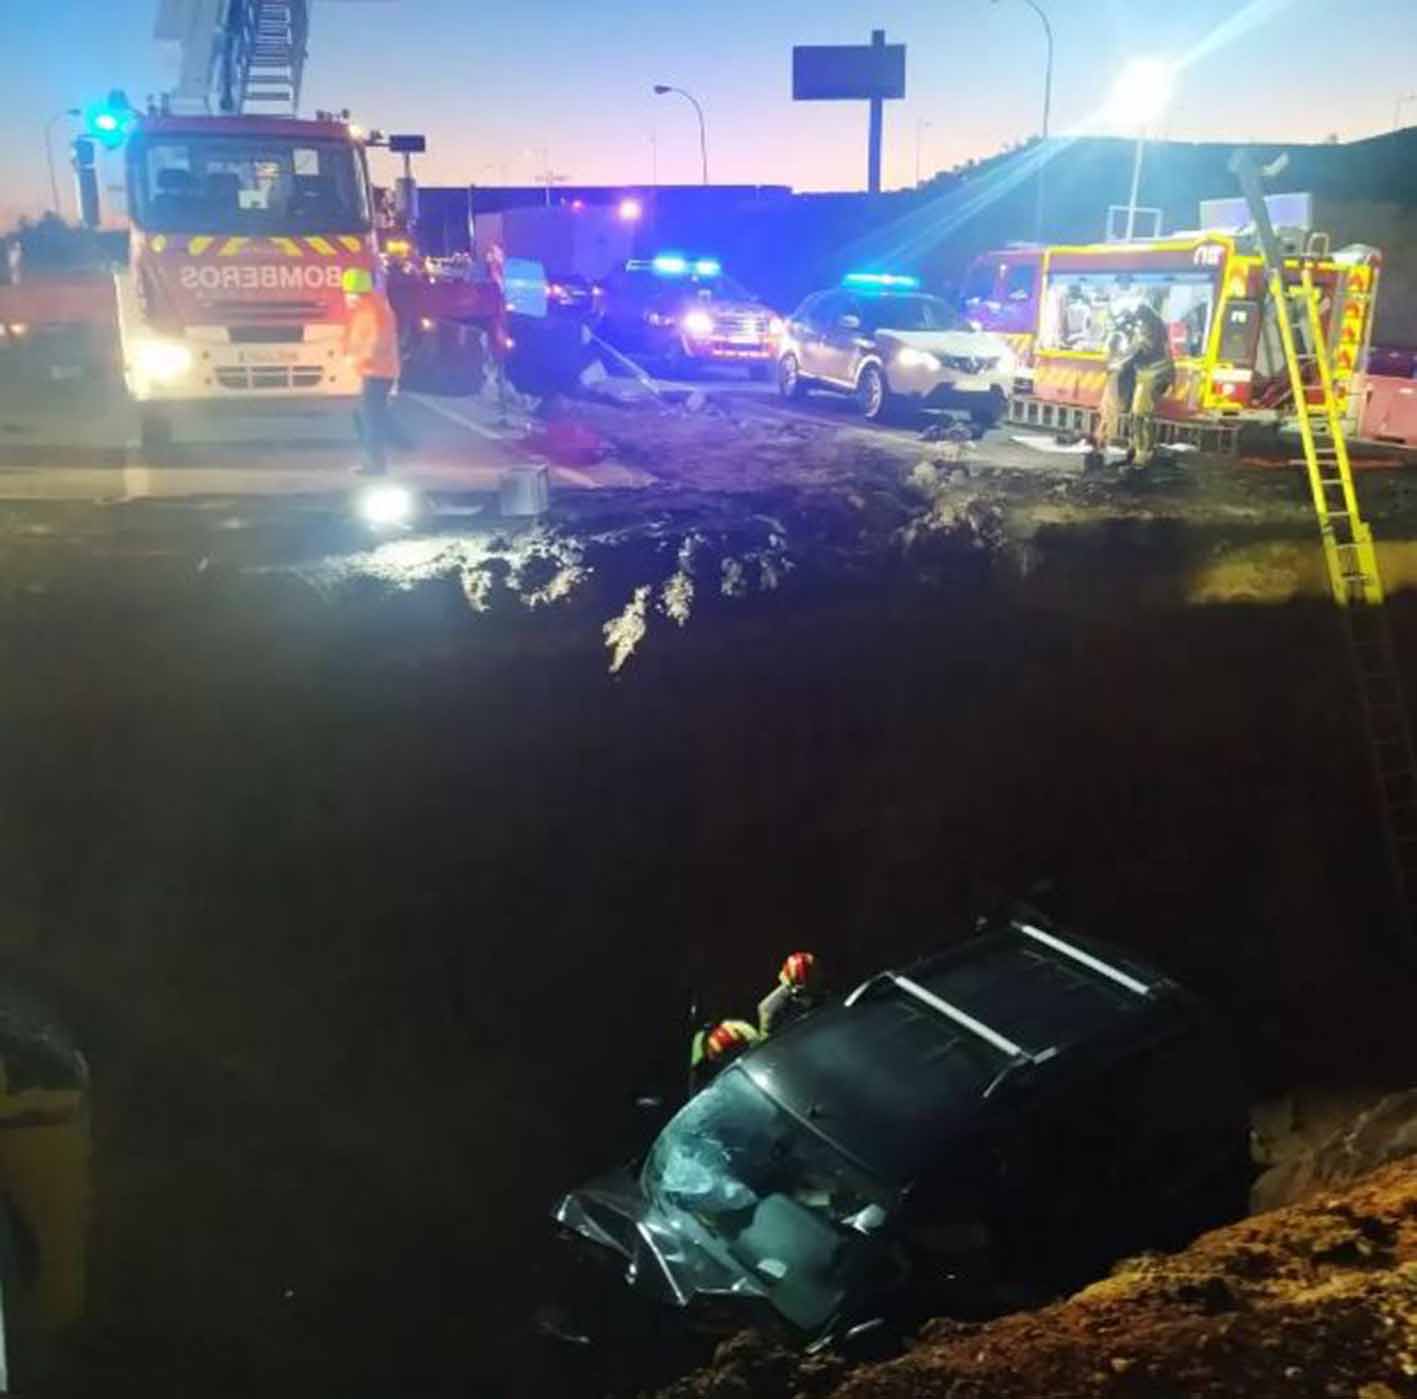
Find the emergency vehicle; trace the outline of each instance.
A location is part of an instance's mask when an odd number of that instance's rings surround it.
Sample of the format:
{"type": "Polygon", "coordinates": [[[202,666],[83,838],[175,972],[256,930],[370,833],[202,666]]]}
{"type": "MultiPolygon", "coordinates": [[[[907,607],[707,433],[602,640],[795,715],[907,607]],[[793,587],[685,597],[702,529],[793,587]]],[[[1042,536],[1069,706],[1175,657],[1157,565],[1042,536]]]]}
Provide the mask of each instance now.
{"type": "MultiPolygon", "coordinates": [[[[298,117],[309,35],[309,0],[159,0],[155,38],[174,41],[180,51],[178,85],[159,102],[138,113],[116,92],[86,113],[88,165],[75,156],[85,220],[98,222],[98,183],[91,147],[101,144],[122,171],[105,172],[104,183],[115,196],[108,214],[129,226],[129,256],[113,280],[125,383],[139,413],[144,447],[161,447],[171,438],[173,414],[185,405],[206,409],[353,406],[361,384],[341,352],[347,310],[340,282],[349,268],[368,268],[388,285],[406,355],[421,347],[425,359],[453,358],[480,371],[483,339],[499,354],[504,347],[502,288],[485,269],[466,268],[451,277],[415,257],[382,257],[376,241],[379,224],[365,150],[385,139],[352,123],[347,112],[298,117]]],[[[412,202],[412,180],[405,162],[404,199],[412,202]]]]}
{"type": "MultiPolygon", "coordinates": [[[[1015,420],[1070,425],[1098,407],[1107,375],[1108,341],[1120,312],[1146,299],[1167,323],[1176,381],[1157,409],[1160,418],[1183,424],[1283,423],[1292,416],[1292,398],[1273,308],[1268,302],[1260,250],[1248,234],[1199,230],[1146,241],[1070,246],[1019,246],[985,254],[973,263],[962,292],[967,315],[1008,338],[1020,360],[1021,389],[1010,408],[1015,420]]],[[[1382,260],[1379,251],[1362,245],[1331,252],[1323,234],[1307,234],[1302,251],[1321,294],[1322,317],[1346,426],[1356,430],[1362,399],[1362,373],[1370,338],[1382,260]]],[[[1297,253],[1285,265],[1297,286],[1302,265],[1297,253]]]]}
{"type": "Polygon", "coordinates": [[[179,403],[250,403],[258,399],[353,400],[360,392],[359,378],[341,354],[345,312],[341,278],[348,267],[374,268],[375,252],[368,176],[362,143],[345,121],[252,116],[151,116],[136,119],[127,143],[126,170],[131,234],[129,264],[117,275],[117,302],[125,381],[140,410],[144,445],[159,445],[170,436],[169,409],[179,403]]]}

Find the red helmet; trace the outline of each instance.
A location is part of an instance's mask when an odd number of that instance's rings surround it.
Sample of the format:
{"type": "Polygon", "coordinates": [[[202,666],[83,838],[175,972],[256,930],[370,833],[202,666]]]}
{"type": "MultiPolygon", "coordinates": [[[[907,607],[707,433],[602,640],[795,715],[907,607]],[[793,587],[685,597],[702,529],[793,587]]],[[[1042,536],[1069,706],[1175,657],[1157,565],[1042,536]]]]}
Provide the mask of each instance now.
{"type": "Polygon", "coordinates": [[[759,1039],[758,1031],[745,1021],[726,1020],[718,1023],[707,1034],[704,1047],[705,1057],[712,1062],[737,1056],[759,1039]]]}
{"type": "Polygon", "coordinates": [[[799,990],[815,990],[819,976],[816,956],[810,952],[800,951],[791,954],[786,958],[779,972],[779,983],[786,987],[799,990]]]}

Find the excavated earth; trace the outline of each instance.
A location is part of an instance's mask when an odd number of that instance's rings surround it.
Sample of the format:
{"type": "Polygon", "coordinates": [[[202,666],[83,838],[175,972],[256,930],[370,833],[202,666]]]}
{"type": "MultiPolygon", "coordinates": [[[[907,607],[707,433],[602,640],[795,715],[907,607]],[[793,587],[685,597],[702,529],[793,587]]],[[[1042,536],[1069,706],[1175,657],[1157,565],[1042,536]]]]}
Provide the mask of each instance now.
{"type": "Polygon", "coordinates": [[[1417,1151],[1417,1092],[1389,1098],[1310,1154],[1298,1201],[1203,1235],[1182,1253],[1138,1256],[1119,1263],[1108,1277],[1053,1305],[979,1325],[941,1319],[925,1325],[909,1352],[889,1362],[850,1369],[836,1356],[803,1359],[750,1332],[723,1343],[710,1367],[660,1392],[658,1399],[1133,1399],[1180,1396],[1311,1396],[1315,1399],[1395,1399],[1417,1393],[1417,1164],[1408,1153],[1417,1151]],[[1374,1160],[1389,1162],[1364,1172],[1374,1160]]]}

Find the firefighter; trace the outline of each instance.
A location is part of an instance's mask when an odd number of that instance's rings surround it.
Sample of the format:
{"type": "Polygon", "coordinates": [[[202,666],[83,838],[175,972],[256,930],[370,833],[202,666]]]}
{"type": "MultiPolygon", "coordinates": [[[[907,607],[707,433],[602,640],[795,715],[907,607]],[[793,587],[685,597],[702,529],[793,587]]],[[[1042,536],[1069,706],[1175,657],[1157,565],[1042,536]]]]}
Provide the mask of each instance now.
{"type": "Polygon", "coordinates": [[[361,404],[355,418],[364,460],[355,473],[377,477],[387,474],[387,447],[390,435],[389,399],[399,375],[398,335],[394,314],[386,296],[374,286],[372,274],[367,268],[357,267],[346,269],[341,280],[349,313],[345,331],[344,354],[362,380],[361,404]]]}
{"type": "Polygon", "coordinates": [[[1130,456],[1136,467],[1145,468],[1154,460],[1156,448],[1156,413],[1159,403],[1174,382],[1174,370],[1167,327],[1157,309],[1149,302],[1143,300],[1137,308],[1132,320],[1130,358],[1134,370],[1135,382],[1130,405],[1130,456]]]}
{"type": "Polygon", "coordinates": [[[724,1069],[761,1038],[757,1029],[745,1021],[727,1019],[697,1031],[692,1040],[689,1075],[689,1091],[691,1096],[697,1093],[724,1069]]]}
{"type": "Polygon", "coordinates": [[[798,951],[787,956],[779,972],[778,985],[758,1004],[758,1031],[764,1037],[807,1014],[819,1004],[822,995],[821,974],[817,958],[810,952],[798,951]]]}

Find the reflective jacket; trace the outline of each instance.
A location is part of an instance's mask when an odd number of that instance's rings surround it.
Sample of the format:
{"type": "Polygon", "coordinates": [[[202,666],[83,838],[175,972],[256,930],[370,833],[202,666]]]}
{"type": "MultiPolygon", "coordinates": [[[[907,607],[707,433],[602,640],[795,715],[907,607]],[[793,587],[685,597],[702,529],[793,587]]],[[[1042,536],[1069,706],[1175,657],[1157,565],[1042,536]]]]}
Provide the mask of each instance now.
{"type": "Polygon", "coordinates": [[[345,329],[344,352],[361,377],[395,380],[399,377],[398,332],[394,313],[386,296],[380,291],[362,295],[350,313],[345,329]]]}

